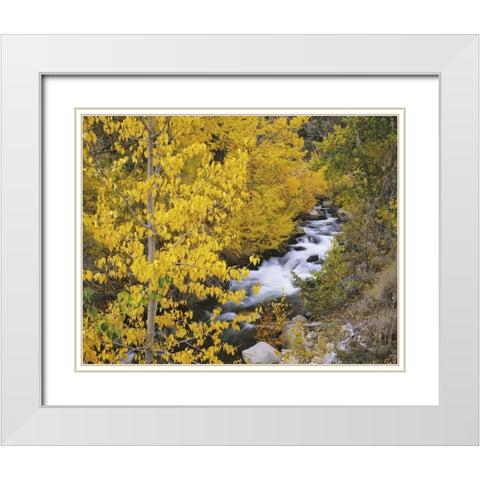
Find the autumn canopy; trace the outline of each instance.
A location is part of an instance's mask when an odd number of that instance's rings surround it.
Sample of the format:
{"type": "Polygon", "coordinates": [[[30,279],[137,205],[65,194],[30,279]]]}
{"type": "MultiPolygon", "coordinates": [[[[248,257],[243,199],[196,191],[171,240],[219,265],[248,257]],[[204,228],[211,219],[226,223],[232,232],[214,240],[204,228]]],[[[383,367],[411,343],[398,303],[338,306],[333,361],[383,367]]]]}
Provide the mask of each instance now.
{"type": "MultiPolygon", "coordinates": [[[[232,280],[243,280],[264,256],[278,249],[291,238],[303,212],[310,212],[320,197],[338,197],[339,202],[355,204],[358,211],[390,227],[370,231],[368,262],[377,254],[373,236],[381,241],[385,252],[395,249],[391,234],[396,228],[396,191],[381,192],[378,182],[381,166],[376,165],[376,152],[365,151],[363,166],[359,155],[351,157],[351,166],[345,162],[350,124],[335,120],[322,138],[311,133],[316,117],[256,116],[83,116],[83,362],[96,364],[145,363],[169,364],[220,363],[223,355],[235,355],[235,347],[221,339],[226,329],[239,329],[239,322],[255,323],[260,315],[258,310],[243,311],[232,320],[218,319],[225,303],[242,301],[245,291],[229,289],[232,280]],[[197,317],[197,312],[206,301],[212,308],[208,319],[197,317]],[[376,204],[363,201],[375,197],[376,204]],[[343,142],[340,149],[334,142],[343,142]]],[[[396,140],[387,136],[397,132],[386,123],[384,134],[377,127],[387,157],[396,140]]],[[[388,187],[396,182],[395,171],[388,187]]],[[[378,141],[368,148],[378,150],[378,141]]]]}

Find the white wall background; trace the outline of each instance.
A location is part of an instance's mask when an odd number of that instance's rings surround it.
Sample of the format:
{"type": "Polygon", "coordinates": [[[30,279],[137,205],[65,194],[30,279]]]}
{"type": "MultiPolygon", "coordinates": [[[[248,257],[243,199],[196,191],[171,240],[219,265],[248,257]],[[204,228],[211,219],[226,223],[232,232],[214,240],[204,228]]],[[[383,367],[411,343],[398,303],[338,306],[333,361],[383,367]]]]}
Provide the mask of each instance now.
{"type": "MultiPolygon", "coordinates": [[[[479,10],[474,0],[458,0],[454,2],[443,0],[403,0],[396,2],[381,0],[296,0],[240,0],[235,1],[212,0],[85,0],[70,2],[63,0],[0,0],[0,33],[164,33],[176,34],[199,33],[263,33],[267,34],[334,33],[380,34],[384,33],[449,34],[480,33],[479,10]]],[[[84,480],[100,478],[129,479],[147,477],[175,480],[189,478],[242,480],[246,477],[286,479],[337,478],[404,480],[408,478],[459,478],[466,480],[480,478],[480,447],[205,447],[1,447],[0,452],[0,475],[11,480],[26,478],[84,480]]]]}

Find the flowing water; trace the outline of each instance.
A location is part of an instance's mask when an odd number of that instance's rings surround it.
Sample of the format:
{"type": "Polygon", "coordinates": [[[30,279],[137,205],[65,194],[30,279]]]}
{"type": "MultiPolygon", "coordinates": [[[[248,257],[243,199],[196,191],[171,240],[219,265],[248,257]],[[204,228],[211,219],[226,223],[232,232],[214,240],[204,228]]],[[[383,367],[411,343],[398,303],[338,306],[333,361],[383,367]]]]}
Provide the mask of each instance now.
{"type": "Polygon", "coordinates": [[[270,258],[262,261],[258,269],[252,269],[247,278],[241,281],[233,281],[231,287],[233,291],[245,289],[246,293],[245,299],[236,306],[233,301],[224,305],[222,313],[218,319],[232,319],[240,311],[253,308],[257,305],[266,301],[286,295],[288,297],[297,294],[299,290],[292,285],[292,272],[304,279],[313,271],[319,271],[332,242],[334,236],[341,231],[338,220],[320,206],[316,206],[311,213],[311,219],[304,222],[301,226],[305,233],[301,236],[297,237],[295,242],[288,246],[288,251],[283,255],[270,258]],[[261,284],[260,293],[254,294],[252,287],[261,284]],[[326,219],[314,219],[321,214],[326,214],[326,219]]]}

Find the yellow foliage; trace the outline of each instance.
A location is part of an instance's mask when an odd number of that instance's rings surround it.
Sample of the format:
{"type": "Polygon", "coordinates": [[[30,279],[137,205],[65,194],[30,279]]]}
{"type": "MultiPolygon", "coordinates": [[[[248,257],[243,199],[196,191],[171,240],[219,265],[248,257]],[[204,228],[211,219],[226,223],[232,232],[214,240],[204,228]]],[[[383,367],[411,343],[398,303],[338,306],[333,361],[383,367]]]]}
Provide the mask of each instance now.
{"type": "Polygon", "coordinates": [[[274,347],[281,348],[284,340],[284,333],[285,325],[291,312],[291,306],[285,301],[286,297],[284,296],[277,300],[275,300],[270,304],[259,311],[259,315],[256,321],[256,332],[255,337],[258,342],[265,342],[274,347]]]}
{"type": "MultiPolygon", "coordinates": [[[[243,290],[233,292],[224,286],[233,280],[241,280],[248,275],[248,269],[229,266],[221,254],[226,250],[247,253],[253,266],[259,264],[261,253],[270,248],[277,248],[292,232],[298,212],[311,209],[325,183],[321,172],[312,172],[304,159],[303,140],[295,133],[305,119],[299,117],[215,116],[160,116],[151,118],[151,131],[146,117],[128,116],[84,116],[83,121],[83,203],[84,280],[103,296],[84,307],[84,328],[83,357],[85,363],[119,363],[132,354],[135,362],[145,362],[147,305],[154,300],[156,306],[155,319],[154,361],[160,363],[218,363],[222,351],[231,354],[233,347],[221,344],[220,334],[232,324],[215,319],[217,311],[207,323],[194,322],[192,306],[208,296],[221,305],[229,301],[240,303],[246,294],[243,290]],[[147,173],[149,147],[153,156],[152,171],[147,173]],[[148,247],[151,238],[155,249],[148,247]]],[[[244,316],[243,321],[253,321],[256,313],[244,316]]]]}

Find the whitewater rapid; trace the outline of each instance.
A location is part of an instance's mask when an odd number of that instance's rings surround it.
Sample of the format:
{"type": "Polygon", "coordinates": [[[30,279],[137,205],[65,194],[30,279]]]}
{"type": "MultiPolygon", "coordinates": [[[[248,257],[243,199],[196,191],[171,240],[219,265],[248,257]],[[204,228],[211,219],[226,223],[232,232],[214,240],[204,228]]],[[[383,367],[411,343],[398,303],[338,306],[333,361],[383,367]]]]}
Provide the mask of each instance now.
{"type": "Polygon", "coordinates": [[[331,246],[334,236],[341,231],[338,220],[320,206],[316,206],[311,213],[311,219],[304,222],[301,226],[304,231],[304,235],[297,237],[295,242],[288,245],[288,251],[283,255],[263,260],[257,269],[250,270],[249,276],[241,281],[233,281],[230,288],[234,292],[245,288],[246,292],[245,299],[237,305],[232,302],[225,304],[218,319],[232,319],[240,311],[254,307],[258,304],[284,295],[288,296],[295,295],[300,290],[292,285],[292,272],[302,279],[306,278],[312,272],[319,271],[327,253],[331,246]],[[261,286],[258,294],[254,294],[253,287],[260,284],[261,286]],[[327,218],[320,220],[314,218],[320,214],[325,214],[327,218]]]}

